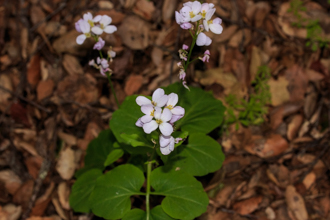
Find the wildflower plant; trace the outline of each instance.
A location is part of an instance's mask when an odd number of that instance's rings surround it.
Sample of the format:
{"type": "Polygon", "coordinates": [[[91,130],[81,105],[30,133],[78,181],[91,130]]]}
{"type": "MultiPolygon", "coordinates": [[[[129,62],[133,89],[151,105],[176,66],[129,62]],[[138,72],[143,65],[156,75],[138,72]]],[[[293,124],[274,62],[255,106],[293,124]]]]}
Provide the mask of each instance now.
{"type": "MultiPolygon", "coordinates": [[[[100,132],[99,136],[89,143],[84,160],[84,167],[75,173],[77,180],[72,187],[70,198],[70,206],[77,212],[92,212],[96,215],[108,219],[139,220],[154,220],[193,219],[206,211],[209,201],[208,197],[201,183],[194,177],[206,175],[221,168],[224,157],[220,144],[207,134],[222,124],[225,109],[221,101],[214,98],[212,94],[199,88],[191,87],[189,91],[179,83],[175,83],[164,88],[159,88],[154,91],[151,96],[140,96],[136,95],[128,96],[113,114],[109,124],[110,129],[100,132]]],[[[100,57],[90,62],[91,65],[100,70],[101,74],[111,75],[107,64],[112,56],[110,51],[107,59],[100,57]]],[[[107,31],[108,22],[96,24],[101,21],[88,15],[88,22],[98,25],[103,32],[107,31]]],[[[201,9],[195,9],[195,1],[187,12],[201,19],[206,15],[201,14],[201,9]]],[[[103,43],[97,33],[101,33],[98,28],[94,33],[91,27],[90,35],[95,37],[98,49],[103,43]]],[[[209,51],[199,58],[205,61],[209,59],[209,51]]],[[[186,53],[188,47],[184,47],[182,53],[186,53]]],[[[189,26],[190,19],[185,25],[189,26]]],[[[84,35],[89,36],[85,30],[84,35]]]]}
{"type": "Polygon", "coordinates": [[[182,29],[188,30],[193,39],[189,50],[189,46],[183,44],[182,49],[179,50],[179,56],[181,61],[177,63],[178,67],[180,68],[179,73],[179,77],[182,81],[183,85],[188,89],[185,79],[187,68],[189,64],[199,59],[204,62],[209,62],[210,54],[209,50],[206,50],[203,55],[195,59],[191,60],[191,55],[195,44],[198,46],[209,46],[212,42],[211,38],[207,36],[204,32],[212,32],[215,34],[222,34],[223,28],[221,25],[222,21],[220,18],[216,18],[212,19],[215,12],[214,4],[210,3],[203,3],[203,4],[198,1],[184,3],[182,8],[178,11],[175,12],[175,17],[176,21],[182,29]]]}
{"type": "Polygon", "coordinates": [[[101,50],[105,47],[105,42],[100,35],[104,33],[111,34],[117,31],[117,27],[113,25],[110,25],[112,21],[111,17],[104,15],[100,15],[93,17],[89,11],[88,13],[84,14],[82,18],[78,20],[75,24],[75,28],[80,34],[76,39],[77,44],[82,45],[87,38],[93,37],[96,43],[94,44],[93,49],[99,51],[99,57],[97,57],[96,62],[92,59],[88,64],[99,70],[102,75],[107,76],[111,89],[116,101],[117,106],[119,106],[118,100],[116,96],[116,93],[113,87],[111,79],[112,71],[109,67],[111,62],[113,62],[113,58],[115,57],[116,53],[112,51],[112,47],[110,47],[107,53],[107,58],[104,58],[101,50]]]}

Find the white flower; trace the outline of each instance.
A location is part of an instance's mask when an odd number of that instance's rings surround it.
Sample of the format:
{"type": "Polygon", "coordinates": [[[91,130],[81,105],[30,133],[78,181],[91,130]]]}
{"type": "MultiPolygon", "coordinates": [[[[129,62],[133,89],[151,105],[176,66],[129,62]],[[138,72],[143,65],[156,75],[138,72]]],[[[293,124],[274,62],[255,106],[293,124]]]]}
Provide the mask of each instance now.
{"type": "Polygon", "coordinates": [[[111,70],[109,68],[109,64],[107,60],[108,59],[98,57],[97,60],[97,64],[99,64],[100,73],[103,75],[106,75],[106,72],[111,70]]]}
{"type": "Polygon", "coordinates": [[[140,106],[151,104],[152,105],[155,107],[162,107],[166,104],[168,100],[168,96],[166,95],[165,94],[164,90],[160,88],[156,89],[158,90],[155,90],[152,96],[152,101],[151,101],[147,98],[143,96],[138,96],[136,99],[136,103],[140,106]]]}
{"type": "Polygon", "coordinates": [[[203,33],[199,33],[197,38],[196,43],[199,46],[209,46],[212,42],[212,40],[207,36],[203,33]]]}
{"type": "Polygon", "coordinates": [[[101,16],[96,16],[97,20],[99,19],[100,26],[96,26],[92,27],[92,32],[96,34],[96,35],[100,35],[104,32],[110,34],[116,31],[117,30],[116,26],[112,25],[108,25],[112,22],[112,20],[109,16],[105,15],[101,16]]]}
{"type": "Polygon", "coordinates": [[[168,122],[173,125],[173,124],[184,116],[185,115],[172,115],[172,117],[170,121],[168,122]]]}
{"type": "Polygon", "coordinates": [[[101,50],[104,46],[105,45],[105,41],[100,37],[99,36],[98,42],[95,43],[93,49],[101,50]]]}
{"type": "Polygon", "coordinates": [[[205,20],[203,22],[204,27],[206,31],[212,30],[210,31],[216,34],[221,34],[223,30],[223,27],[221,26],[222,20],[220,18],[216,18],[212,20],[209,19],[211,18],[205,18],[205,20]]]}
{"type": "Polygon", "coordinates": [[[77,44],[82,45],[86,38],[87,38],[91,36],[90,29],[91,31],[90,27],[91,27],[89,23],[86,21],[82,19],[80,19],[77,23],[76,27],[77,31],[78,29],[84,34],[79,35],[76,39],[77,44]]]}
{"type": "MultiPolygon", "coordinates": [[[[196,1],[192,2],[188,2],[183,4],[184,7],[183,8],[187,7],[191,10],[188,11],[190,19],[191,22],[195,22],[201,19],[202,17],[203,16],[199,14],[201,10],[201,3],[199,1],[196,1]]],[[[185,9],[185,13],[187,13],[186,10],[188,9],[185,9]]]]}
{"type": "Polygon", "coordinates": [[[189,12],[191,11],[191,7],[186,6],[184,7],[179,11],[181,12],[177,12],[176,10],[175,14],[176,22],[179,24],[185,23],[190,21],[191,20],[190,17],[189,12]]]}
{"type": "Polygon", "coordinates": [[[86,13],[83,15],[83,19],[90,24],[91,27],[93,27],[95,22],[98,22],[99,21],[99,17],[97,15],[94,19],[91,13],[89,11],[88,13],[86,13]]]}
{"type": "Polygon", "coordinates": [[[184,115],[185,113],[185,109],[180,106],[174,106],[177,104],[178,100],[178,95],[174,93],[172,93],[168,95],[168,100],[165,108],[168,108],[174,116],[175,115],[184,115]]]}
{"type": "Polygon", "coordinates": [[[174,149],[175,140],[172,136],[168,136],[160,135],[159,139],[160,145],[160,150],[163,155],[167,155],[171,153],[174,149]]]}
{"type": "MultiPolygon", "coordinates": [[[[144,116],[140,118],[142,123],[147,123],[151,121],[153,119],[155,110],[153,105],[149,104],[147,105],[142,105],[141,107],[141,111],[145,114],[144,116]]],[[[158,108],[160,107],[155,107],[158,108]]]]}
{"type": "Polygon", "coordinates": [[[139,127],[143,127],[143,123],[144,124],[141,120],[141,118],[139,118],[135,124],[135,125],[139,127]]]}
{"type": "Polygon", "coordinates": [[[172,114],[170,110],[166,108],[165,108],[162,113],[161,108],[155,108],[154,116],[155,120],[151,120],[150,122],[143,124],[143,128],[145,133],[150,134],[151,132],[155,130],[159,127],[160,130],[163,135],[168,136],[173,132],[173,128],[171,124],[167,122],[172,118],[172,114]]]}
{"type": "Polygon", "coordinates": [[[214,6],[214,4],[210,3],[203,3],[201,6],[201,13],[200,11],[202,18],[206,19],[205,18],[208,16],[210,16],[210,18],[211,18],[215,11],[214,6]]]}

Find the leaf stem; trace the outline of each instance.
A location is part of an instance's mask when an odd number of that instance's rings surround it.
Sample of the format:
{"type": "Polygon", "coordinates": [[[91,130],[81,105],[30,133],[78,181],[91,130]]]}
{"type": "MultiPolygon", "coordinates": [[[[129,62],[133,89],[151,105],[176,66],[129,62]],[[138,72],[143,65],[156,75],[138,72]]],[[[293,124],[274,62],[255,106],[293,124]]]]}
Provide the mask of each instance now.
{"type": "MultiPolygon", "coordinates": [[[[120,107],[119,101],[118,101],[116,93],[111,80],[110,72],[108,70],[106,73],[110,87],[113,94],[118,108],[120,107]]],[[[99,51],[100,57],[103,58],[103,55],[99,49],[99,51]]]]}
{"type": "Polygon", "coordinates": [[[148,161],[147,164],[147,181],[146,198],[146,208],[147,216],[146,220],[149,220],[150,218],[150,177],[152,166],[153,161],[148,161]]]}

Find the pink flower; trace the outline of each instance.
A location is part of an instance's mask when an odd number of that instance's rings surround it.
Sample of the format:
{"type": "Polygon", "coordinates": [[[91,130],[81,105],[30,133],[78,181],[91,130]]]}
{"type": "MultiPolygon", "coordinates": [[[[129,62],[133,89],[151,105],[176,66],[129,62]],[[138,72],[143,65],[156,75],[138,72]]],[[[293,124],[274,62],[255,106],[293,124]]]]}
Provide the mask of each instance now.
{"type": "Polygon", "coordinates": [[[93,49],[100,50],[104,47],[105,43],[105,41],[100,37],[99,36],[98,42],[96,42],[93,48],[93,49]]]}
{"type": "Polygon", "coordinates": [[[196,45],[201,46],[209,46],[212,42],[212,40],[207,36],[203,33],[199,33],[196,41],[196,45]]]}
{"type": "Polygon", "coordinates": [[[187,22],[180,24],[180,27],[183,29],[188,29],[192,28],[192,24],[188,22],[187,22]]]}
{"type": "Polygon", "coordinates": [[[184,50],[188,50],[189,47],[187,45],[183,44],[182,49],[184,50]]]}
{"type": "Polygon", "coordinates": [[[209,62],[210,55],[210,51],[208,50],[207,49],[204,53],[204,55],[205,56],[198,58],[204,62],[209,62]]]}

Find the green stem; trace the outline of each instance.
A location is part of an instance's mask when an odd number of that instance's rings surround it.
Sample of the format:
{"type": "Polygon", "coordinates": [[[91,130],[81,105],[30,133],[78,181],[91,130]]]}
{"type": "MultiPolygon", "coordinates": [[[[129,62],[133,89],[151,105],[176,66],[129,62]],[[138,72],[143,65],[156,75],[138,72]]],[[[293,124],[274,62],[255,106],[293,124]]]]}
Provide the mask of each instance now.
{"type": "Polygon", "coordinates": [[[197,34],[199,26],[199,22],[197,22],[196,27],[196,29],[194,34],[193,36],[190,30],[189,31],[192,36],[193,40],[191,45],[190,48],[188,55],[187,60],[185,63],[184,68],[185,73],[186,71],[188,67],[188,66],[192,61],[190,63],[190,59],[192,52],[193,48],[194,48],[197,38],[197,34]]]}
{"type": "MultiPolygon", "coordinates": [[[[111,73],[107,72],[106,73],[108,80],[108,81],[110,85],[111,90],[113,94],[118,108],[120,107],[119,101],[118,101],[115,90],[112,83],[110,74],[111,73]]],[[[99,51],[100,57],[103,58],[103,55],[99,49],[99,51]]]]}
{"type": "Polygon", "coordinates": [[[147,181],[146,198],[146,206],[147,218],[145,219],[149,220],[150,216],[150,187],[151,189],[150,184],[150,176],[152,167],[152,163],[154,162],[150,161],[147,164],[147,181]]]}

